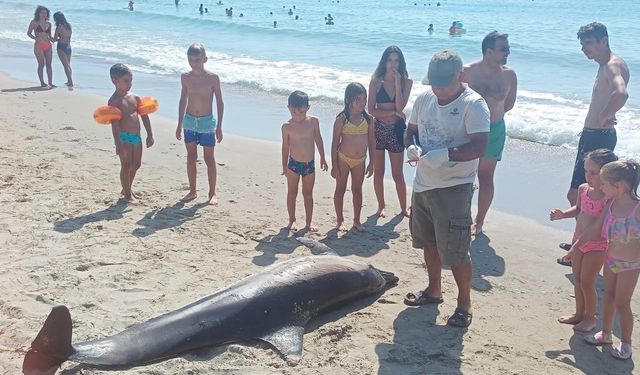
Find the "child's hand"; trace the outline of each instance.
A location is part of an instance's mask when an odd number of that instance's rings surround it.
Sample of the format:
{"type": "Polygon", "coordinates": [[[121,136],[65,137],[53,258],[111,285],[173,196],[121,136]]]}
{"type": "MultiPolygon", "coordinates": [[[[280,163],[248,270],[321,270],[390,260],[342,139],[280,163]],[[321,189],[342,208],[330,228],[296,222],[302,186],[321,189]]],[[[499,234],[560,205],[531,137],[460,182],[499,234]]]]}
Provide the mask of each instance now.
{"type": "Polygon", "coordinates": [[[564,219],[564,214],[562,210],[558,208],[554,208],[550,213],[550,220],[552,221],[557,220],[564,219]]]}
{"type": "Polygon", "coordinates": [[[400,111],[401,112],[396,112],[396,115],[397,117],[402,119],[406,121],[406,114],[405,116],[404,112],[400,111]]]}
{"type": "Polygon", "coordinates": [[[182,140],[182,126],[180,125],[178,125],[176,129],[176,139],[178,140],[182,140]]]}
{"type": "Polygon", "coordinates": [[[366,170],[366,177],[368,178],[372,176],[374,171],[373,168],[373,164],[374,163],[370,162],[367,167],[366,170]]]}
{"type": "Polygon", "coordinates": [[[281,174],[282,176],[286,176],[287,172],[287,168],[285,167],[283,167],[281,174]]]}
{"type": "Polygon", "coordinates": [[[152,136],[147,136],[146,141],[146,145],[148,149],[150,147],[153,146],[154,142],[154,140],[152,136]]]}
{"type": "Polygon", "coordinates": [[[321,168],[323,171],[327,171],[328,169],[328,165],[325,159],[323,157],[321,160],[321,168]]]}
{"type": "Polygon", "coordinates": [[[216,137],[217,143],[221,143],[223,139],[223,135],[222,130],[220,126],[219,126],[217,127],[216,128],[216,137]]]}
{"type": "Polygon", "coordinates": [[[331,177],[335,178],[333,179],[338,179],[340,175],[339,167],[335,166],[331,168],[331,177]]]}

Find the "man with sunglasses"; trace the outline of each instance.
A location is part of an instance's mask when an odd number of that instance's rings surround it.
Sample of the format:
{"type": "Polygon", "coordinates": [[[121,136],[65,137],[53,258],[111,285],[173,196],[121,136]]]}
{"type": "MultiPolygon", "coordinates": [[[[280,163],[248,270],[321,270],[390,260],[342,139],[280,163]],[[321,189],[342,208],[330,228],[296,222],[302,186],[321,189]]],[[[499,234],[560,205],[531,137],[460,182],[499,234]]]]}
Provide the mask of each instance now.
{"type": "Polygon", "coordinates": [[[510,48],[507,34],[493,31],[486,35],[482,42],[482,59],[472,63],[464,68],[462,78],[470,87],[484,98],[490,111],[490,131],[486,155],[480,158],[478,173],[479,190],[478,195],[478,211],[472,229],[472,234],[477,235],[481,233],[484,221],[494,196],[494,174],[497,164],[501,159],[506,137],[506,129],[503,115],[514,107],[517,91],[517,77],[515,71],[505,65],[510,52],[510,48]]]}

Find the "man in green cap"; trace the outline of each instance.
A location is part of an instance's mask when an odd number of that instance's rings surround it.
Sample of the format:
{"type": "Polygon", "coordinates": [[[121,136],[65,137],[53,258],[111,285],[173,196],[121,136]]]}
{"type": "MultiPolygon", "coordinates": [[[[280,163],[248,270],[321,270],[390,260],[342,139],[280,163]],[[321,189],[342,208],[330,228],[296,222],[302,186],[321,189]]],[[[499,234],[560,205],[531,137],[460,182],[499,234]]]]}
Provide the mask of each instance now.
{"type": "Polygon", "coordinates": [[[470,293],[472,276],[472,268],[469,254],[471,238],[471,201],[473,194],[472,186],[477,174],[478,160],[486,152],[489,129],[489,110],[484,100],[479,94],[460,82],[462,61],[456,51],[442,51],[435,54],[430,62],[427,76],[422,82],[432,87],[417,97],[410,118],[405,144],[412,144],[413,134],[417,134],[419,145],[411,145],[406,149],[409,162],[415,162],[417,166],[413,187],[410,223],[413,247],[423,249],[429,280],[427,288],[423,291],[406,294],[405,303],[411,306],[442,302],[441,275],[443,265],[451,267],[458,289],[458,301],[456,310],[447,322],[450,326],[467,327],[472,321],[470,293]]]}

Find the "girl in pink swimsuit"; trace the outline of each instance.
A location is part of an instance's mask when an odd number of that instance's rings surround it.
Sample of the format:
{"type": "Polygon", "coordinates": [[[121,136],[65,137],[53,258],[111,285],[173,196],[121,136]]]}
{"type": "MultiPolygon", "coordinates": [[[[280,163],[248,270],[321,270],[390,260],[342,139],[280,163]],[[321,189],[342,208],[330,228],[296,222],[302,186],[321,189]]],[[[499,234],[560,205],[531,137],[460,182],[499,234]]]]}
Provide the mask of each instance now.
{"type": "MultiPolygon", "coordinates": [[[[574,330],[578,332],[588,332],[594,329],[596,325],[596,316],[597,294],[595,284],[596,280],[604,261],[607,242],[603,237],[586,242],[565,256],[563,260],[571,259],[572,270],[574,276],[575,314],[561,316],[557,319],[561,323],[574,325],[574,330]]],[[[598,149],[587,154],[584,159],[586,183],[579,187],[579,198],[574,206],[565,211],[555,208],[550,215],[550,220],[557,220],[567,218],[577,218],[573,240],[574,244],[592,224],[597,221],[608,201],[601,188],[600,173],[601,168],[606,164],[618,159],[612,151],[605,149],[598,149]]]]}
{"type": "MultiPolygon", "coordinates": [[[[606,252],[607,261],[604,270],[605,292],[602,308],[602,330],[594,335],[585,337],[586,342],[596,345],[611,344],[613,323],[616,309],[620,315],[621,337],[621,343],[611,351],[611,355],[618,359],[628,359],[632,356],[631,341],[634,319],[630,304],[640,273],[640,199],[637,194],[637,189],[640,182],[640,163],[628,160],[612,162],[603,167],[601,171],[602,190],[610,201],[593,228],[601,229],[601,235],[607,239],[608,245],[606,252]]],[[[581,244],[593,239],[595,235],[591,233],[581,237],[573,247],[577,247],[581,244]]]]}

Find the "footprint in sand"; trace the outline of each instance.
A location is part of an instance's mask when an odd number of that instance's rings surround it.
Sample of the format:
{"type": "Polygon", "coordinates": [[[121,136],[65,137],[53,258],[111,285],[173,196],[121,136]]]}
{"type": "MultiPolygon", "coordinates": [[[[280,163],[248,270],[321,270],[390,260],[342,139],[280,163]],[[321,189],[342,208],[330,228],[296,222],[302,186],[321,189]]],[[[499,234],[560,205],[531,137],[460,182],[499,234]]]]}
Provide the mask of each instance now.
{"type": "Polygon", "coordinates": [[[71,126],[66,126],[60,129],[61,130],[75,130],[77,129],[71,126]]]}

